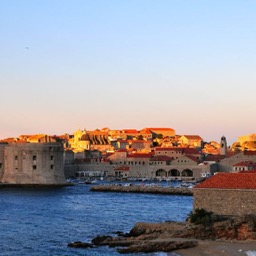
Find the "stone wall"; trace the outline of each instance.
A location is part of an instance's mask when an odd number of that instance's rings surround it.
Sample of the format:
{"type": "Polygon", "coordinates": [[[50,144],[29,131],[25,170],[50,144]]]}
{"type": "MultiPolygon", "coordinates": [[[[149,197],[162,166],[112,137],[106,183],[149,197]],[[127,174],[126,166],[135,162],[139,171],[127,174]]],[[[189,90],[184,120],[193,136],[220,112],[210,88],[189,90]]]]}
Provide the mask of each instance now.
{"type": "Polygon", "coordinates": [[[4,144],[0,144],[0,181],[2,176],[3,175],[4,165],[4,149],[6,145],[7,144],[2,143],[4,144]]]}
{"type": "Polygon", "coordinates": [[[208,211],[211,211],[217,214],[224,215],[238,215],[251,214],[255,214],[256,210],[255,197],[256,199],[256,190],[249,190],[217,189],[201,189],[193,189],[194,199],[194,209],[198,208],[202,208],[208,211]]]}
{"type": "Polygon", "coordinates": [[[4,183],[19,184],[60,184],[65,183],[63,160],[63,149],[62,144],[58,143],[10,143],[4,147],[4,167],[3,174],[0,181],[4,183]]]}

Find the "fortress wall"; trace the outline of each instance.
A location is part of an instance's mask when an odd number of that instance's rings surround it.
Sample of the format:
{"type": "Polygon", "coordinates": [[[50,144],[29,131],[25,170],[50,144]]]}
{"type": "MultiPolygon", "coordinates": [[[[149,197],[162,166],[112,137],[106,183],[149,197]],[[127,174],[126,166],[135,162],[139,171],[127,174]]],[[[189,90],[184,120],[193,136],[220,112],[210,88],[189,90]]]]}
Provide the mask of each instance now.
{"type": "Polygon", "coordinates": [[[249,190],[213,189],[193,189],[194,201],[194,209],[198,208],[208,210],[206,211],[211,211],[217,214],[224,215],[238,215],[255,214],[256,210],[255,198],[256,196],[256,190],[249,190]]]}
{"type": "Polygon", "coordinates": [[[4,149],[6,144],[0,144],[0,180],[3,174],[4,166],[4,149]]]}
{"type": "Polygon", "coordinates": [[[61,144],[57,143],[11,143],[6,145],[4,149],[4,169],[1,181],[5,183],[22,184],[59,184],[65,182],[64,172],[63,157],[63,148],[61,144]]]}

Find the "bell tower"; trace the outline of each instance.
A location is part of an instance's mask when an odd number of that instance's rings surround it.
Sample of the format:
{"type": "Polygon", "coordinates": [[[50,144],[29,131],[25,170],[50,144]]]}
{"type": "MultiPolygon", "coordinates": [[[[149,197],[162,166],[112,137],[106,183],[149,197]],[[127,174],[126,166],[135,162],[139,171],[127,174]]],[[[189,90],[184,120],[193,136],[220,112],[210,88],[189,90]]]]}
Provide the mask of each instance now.
{"type": "Polygon", "coordinates": [[[224,136],[221,137],[220,148],[220,155],[221,155],[225,156],[227,152],[227,144],[226,137],[224,136]]]}

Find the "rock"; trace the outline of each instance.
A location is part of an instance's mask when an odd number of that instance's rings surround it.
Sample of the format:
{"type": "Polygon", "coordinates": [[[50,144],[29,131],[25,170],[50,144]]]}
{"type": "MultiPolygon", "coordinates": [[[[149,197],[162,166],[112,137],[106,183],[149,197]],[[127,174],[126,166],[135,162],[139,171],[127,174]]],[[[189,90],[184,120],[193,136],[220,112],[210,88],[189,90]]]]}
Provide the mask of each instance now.
{"type": "Polygon", "coordinates": [[[113,233],[116,234],[118,236],[126,236],[124,235],[126,234],[121,231],[117,231],[113,233]]]}
{"type": "Polygon", "coordinates": [[[94,240],[93,238],[91,242],[95,245],[106,245],[111,241],[114,239],[110,236],[98,236],[94,238],[94,240]]]}
{"type": "Polygon", "coordinates": [[[68,246],[72,247],[85,248],[93,247],[93,245],[107,245],[110,247],[118,247],[118,252],[122,253],[143,252],[157,252],[161,251],[166,252],[183,248],[188,248],[196,246],[198,243],[197,239],[203,240],[228,239],[246,240],[249,239],[256,240],[256,215],[248,215],[246,216],[235,217],[219,216],[212,216],[209,223],[204,223],[196,224],[189,221],[185,222],[175,222],[153,223],[137,223],[128,234],[124,234],[121,232],[116,232],[114,237],[108,236],[98,236],[91,240],[92,244],[79,242],[70,243],[68,246]]]}
{"type": "Polygon", "coordinates": [[[168,240],[154,240],[150,241],[144,241],[141,243],[134,244],[126,248],[117,249],[119,253],[135,253],[142,252],[147,253],[163,251],[164,252],[168,252],[179,249],[189,248],[194,247],[198,245],[198,241],[192,240],[184,240],[180,241],[168,240]]]}
{"type": "Polygon", "coordinates": [[[68,244],[68,247],[81,248],[93,248],[93,245],[89,243],[78,241],[74,242],[72,242],[68,244]]]}

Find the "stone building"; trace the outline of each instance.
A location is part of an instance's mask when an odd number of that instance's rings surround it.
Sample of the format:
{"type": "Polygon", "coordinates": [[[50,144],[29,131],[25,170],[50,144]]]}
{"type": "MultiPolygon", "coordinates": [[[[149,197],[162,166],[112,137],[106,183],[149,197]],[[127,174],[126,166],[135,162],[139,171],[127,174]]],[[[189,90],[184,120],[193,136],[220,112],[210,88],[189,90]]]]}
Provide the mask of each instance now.
{"type": "Polygon", "coordinates": [[[178,143],[181,145],[185,146],[185,145],[190,147],[201,148],[202,146],[203,139],[198,135],[183,135],[179,138],[178,143]]]}
{"type": "Polygon", "coordinates": [[[0,180],[2,183],[17,184],[65,184],[64,170],[63,153],[63,148],[62,144],[58,143],[8,143],[0,146],[0,180]]]}
{"type": "Polygon", "coordinates": [[[206,180],[200,184],[194,187],[193,191],[194,197],[194,209],[203,209],[222,215],[236,215],[255,214],[256,210],[255,198],[256,196],[256,173],[219,173],[206,180]]]}
{"type": "Polygon", "coordinates": [[[251,161],[243,161],[238,163],[237,162],[234,166],[233,164],[233,171],[231,172],[237,173],[235,172],[247,171],[251,171],[256,170],[256,163],[251,161]]]}
{"type": "Polygon", "coordinates": [[[201,163],[198,155],[198,151],[194,149],[179,149],[181,152],[171,151],[175,154],[171,154],[168,150],[164,149],[164,151],[158,150],[163,154],[154,154],[154,152],[146,153],[130,153],[123,148],[112,153],[109,153],[101,158],[99,161],[94,162],[91,160],[88,162],[81,161],[73,166],[69,165],[65,165],[65,169],[66,177],[74,176],[74,171],[93,170],[100,170],[106,176],[113,176],[117,173],[121,175],[125,174],[125,177],[132,178],[142,178],[168,180],[176,179],[183,180],[200,180],[201,178],[211,176],[216,169],[216,165],[215,162],[205,162],[201,163]],[[183,153],[187,150],[191,153],[195,153],[195,155],[188,155],[183,153]],[[181,155],[176,158],[176,154],[181,155]],[[127,167],[129,171],[126,170],[127,167]]]}
{"type": "Polygon", "coordinates": [[[238,163],[244,161],[251,161],[256,162],[256,152],[254,151],[243,151],[241,152],[234,152],[227,154],[225,158],[221,159],[218,164],[218,171],[223,172],[232,172],[233,170],[233,166],[238,163]]]}
{"type": "Polygon", "coordinates": [[[169,157],[173,159],[177,159],[182,156],[187,155],[191,155],[197,158],[197,159],[201,159],[202,157],[200,150],[193,148],[174,147],[173,147],[156,147],[155,150],[155,155],[159,156],[160,155],[164,155],[169,157]]]}
{"type": "Polygon", "coordinates": [[[175,135],[175,130],[171,128],[144,128],[144,130],[147,130],[151,132],[152,134],[152,138],[154,138],[158,136],[158,135],[162,135],[164,137],[174,137],[175,135]]]}

